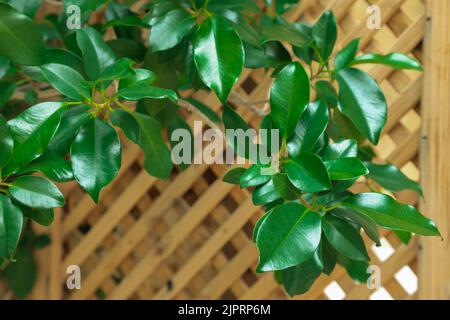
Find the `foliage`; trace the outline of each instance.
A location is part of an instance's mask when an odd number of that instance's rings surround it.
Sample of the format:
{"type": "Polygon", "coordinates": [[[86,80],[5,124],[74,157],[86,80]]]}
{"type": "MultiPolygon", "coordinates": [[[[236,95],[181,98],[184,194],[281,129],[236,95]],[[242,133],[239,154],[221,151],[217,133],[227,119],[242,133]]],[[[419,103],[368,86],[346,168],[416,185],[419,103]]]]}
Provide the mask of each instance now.
{"type": "MultiPolygon", "coordinates": [[[[257,163],[248,168],[233,168],[223,180],[251,190],[254,204],[264,206],[265,212],[254,228],[254,240],[260,252],[258,272],[274,271],[290,295],[305,293],[321,273],[330,274],[337,263],[343,265],[355,280],[364,281],[369,258],[361,233],[362,229],[375,243],[379,243],[378,227],[394,230],[407,242],[411,233],[435,237],[440,234],[435,225],[411,206],[400,203],[383,191],[414,190],[422,194],[420,185],[409,179],[394,164],[375,164],[370,143],[377,144],[387,117],[387,102],[376,80],[357,67],[362,64],[381,64],[398,69],[422,70],[419,61],[400,53],[384,55],[373,53],[359,55],[359,39],[355,39],[334,54],[337,35],[336,20],[332,12],[326,12],[313,24],[287,22],[281,14],[298,4],[295,0],[266,0],[264,5],[252,0],[155,0],[136,11],[116,1],[64,1],[64,10],[74,3],[81,7],[82,29],[70,31],[66,25],[66,13],[48,15],[42,19],[33,18],[41,1],[13,0],[0,2],[0,114],[0,258],[7,260],[30,261],[30,254],[25,250],[33,241],[21,235],[28,219],[47,226],[53,219],[53,208],[64,206],[64,197],[52,181],[60,183],[75,180],[97,203],[103,189],[115,179],[121,166],[121,141],[117,129],[142,149],[145,156],[144,166],[150,175],[168,180],[173,169],[170,151],[164,132],[189,127],[180,116],[179,108],[187,106],[218,127],[247,129],[249,125],[230,105],[230,93],[245,68],[263,68],[271,70],[274,78],[270,93],[270,111],[260,126],[281,131],[281,148],[274,155],[280,162],[280,171],[269,175],[260,173],[265,164],[257,163]],[[213,91],[224,106],[222,118],[200,101],[180,99],[181,93],[187,89],[213,91]],[[349,189],[358,180],[366,182],[373,192],[353,194],[349,189]],[[41,94],[48,86],[60,93],[63,99],[45,99],[41,94]],[[104,21],[89,25],[90,13],[104,11],[104,21]],[[114,39],[105,42],[104,35],[115,34],[114,39]],[[144,40],[147,28],[151,36],[144,40]],[[290,56],[289,45],[296,56],[290,56]]],[[[32,280],[31,265],[5,269],[10,278],[24,273],[32,280]]],[[[15,291],[20,296],[26,296],[26,285],[15,291]]],[[[248,156],[247,148],[239,155],[248,156]]]]}

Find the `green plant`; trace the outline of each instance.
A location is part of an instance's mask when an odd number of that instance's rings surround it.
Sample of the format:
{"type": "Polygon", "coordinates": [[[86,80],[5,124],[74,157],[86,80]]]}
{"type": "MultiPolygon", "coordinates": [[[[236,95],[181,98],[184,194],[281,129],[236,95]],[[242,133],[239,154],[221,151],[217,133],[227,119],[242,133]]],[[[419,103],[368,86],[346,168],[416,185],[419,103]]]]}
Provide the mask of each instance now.
{"type": "MultiPolygon", "coordinates": [[[[234,168],[225,175],[224,181],[251,189],[253,202],[267,211],[254,228],[254,240],[260,252],[258,272],[273,271],[290,295],[305,293],[321,273],[330,274],[338,262],[358,281],[366,281],[369,257],[360,234],[361,228],[375,243],[379,243],[378,227],[394,230],[402,241],[408,242],[412,233],[428,236],[439,236],[436,226],[413,207],[400,203],[377,187],[394,192],[410,188],[422,194],[420,185],[404,176],[393,164],[382,165],[371,163],[375,155],[369,143],[377,144],[387,116],[387,105],[382,91],[374,79],[356,66],[368,63],[382,64],[398,69],[423,70],[416,60],[400,53],[358,55],[360,41],[356,39],[334,55],[337,30],[334,14],[326,11],[315,24],[289,23],[280,15],[299,1],[287,0],[266,0],[265,5],[251,0],[155,0],[135,13],[128,6],[114,1],[65,1],[61,15],[50,14],[41,20],[31,21],[41,1],[0,1],[0,111],[5,115],[0,117],[0,258],[14,260],[21,233],[27,218],[47,226],[53,221],[53,208],[64,206],[64,196],[50,180],[61,182],[75,180],[97,202],[102,189],[115,178],[121,165],[121,142],[115,127],[121,129],[127,138],[141,147],[145,155],[144,168],[153,176],[168,180],[173,168],[170,149],[163,137],[163,131],[189,127],[179,115],[179,107],[198,112],[211,126],[232,129],[249,129],[247,122],[229,106],[230,93],[245,67],[272,69],[274,80],[270,94],[270,112],[261,120],[261,128],[280,130],[281,148],[271,155],[279,160],[280,170],[270,175],[263,174],[264,163],[255,163],[249,168],[234,168]],[[222,119],[211,109],[198,101],[179,98],[185,89],[213,90],[224,107],[222,119]],[[82,29],[68,31],[66,9],[75,4],[81,9],[82,29]],[[348,190],[360,178],[373,192],[354,194],[348,190]],[[104,19],[98,23],[87,26],[92,12],[104,12],[104,19]],[[56,89],[64,100],[43,98],[48,87],[56,89]],[[102,33],[112,31],[116,38],[105,42],[102,33]],[[142,36],[150,28],[149,45],[142,36]],[[295,58],[285,48],[291,45],[295,58]]],[[[238,153],[248,157],[249,143],[238,153]]]]}

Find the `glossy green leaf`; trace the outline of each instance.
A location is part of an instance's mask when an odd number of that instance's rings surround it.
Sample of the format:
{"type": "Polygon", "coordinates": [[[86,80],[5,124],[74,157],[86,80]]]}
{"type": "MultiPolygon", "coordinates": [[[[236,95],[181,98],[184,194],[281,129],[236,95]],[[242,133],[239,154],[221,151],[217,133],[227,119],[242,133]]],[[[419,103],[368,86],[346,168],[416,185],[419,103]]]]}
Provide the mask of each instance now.
{"type": "Polygon", "coordinates": [[[7,4],[3,3],[0,3],[0,37],[2,44],[0,47],[0,55],[4,56],[17,63],[25,65],[39,65],[43,62],[44,52],[44,43],[41,34],[37,28],[27,16],[19,12],[7,4]]]}
{"type": "Polygon", "coordinates": [[[380,238],[377,226],[373,220],[366,216],[358,213],[348,208],[340,207],[333,210],[332,213],[337,216],[345,219],[362,227],[366,233],[369,237],[371,239],[378,245],[380,245],[380,238]]]}
{"type": "Polygon", "coordinates": [[[14,143],[8,124],[5,118],[0,114],[0,179],[1,177],[1,169],[7,164],[11,157],[13,153],[14,143]]]}
{"type": "Polygon", "coordinates": [[[253,187],[258,186],[264,184],[270,180],[271,176],[267,174],[265,174],[264,169],[266,169],[269,167],[267,165],[257,164],[253,164],[241,174],[240,179],[240,187],[243,188],[253,187]]]}
{"type": "Polygon", "coordinates": [[[32,19],[35,15],[36,12],[41,4],[42,0],[6,0],[6,3],[7,2],[18,11],[26,15],[30,18],[32,19]]]}
{"type": "Polygon", "coordinates": [[[63,206],[65,202],[64,197],[55,185],[49,181],[43,178],[35,176],[22,176],[10,183],[9,191],[11,195],[15,200],[24,205],[33,208],[49,209],[63,206]]]}
{"type": "Polygon", "coordinates": [[[124,89],[119,90],[118,95],[121,98],[127,100],[134,101],[146,98],[155,99],[169,99],[176,103],[178,99],[176,92],[172,90],[152,86],[145,80],[134,83],[124,89]]]}
{"type": "Polygon", "coordinates": [[[87,121],[79,131],[71,147],[70,153],[71,157],[73,174],[78,183],[86,190],[95,202],[98,202],[99,195],[103,188],[111,182],[117,175],[121,165],[121,145],[120,140],[115,130],[108,124],[98,118],[94,118],[87,121]]]}
{"type": "Polygon", "coordinates": [[[334,63],[336,70],[338,70],[346,68],[350,66],[356,55],[359,49],[360,42],[359,38],[351,41],[347,46],[342,49],[337,53],[335,58],[334,63]]]}
{"type": "Polygon", "coordinates": [[[332,107],[336,107],[338,103],[338,97],[337,93],[332,84],[328,81],[322,80],[320,80],[315,83],[316,93],[316,100],[321,100],[325,102],[326,102],[327,106],[332,107]]]}
{"type": "Polygon", "coordinates": [[[273,184],[277,192],[283,199],[288,200],[294,200],[298,199],[301,195],[301,191],[296,188],[290,181],[286,174],[278,173],[279,174],[275,174],[272,178],[273,184]]]}
{"type": "Polygon", "coordinates": [[[327,239],[336,250],[343,255],[351,259],[359,261],[366,261],[370,260],[366,250],[364,242],[356,229],[348,223],[340,219],[334,217],[330,215],[326,215],[322,220],[322,229],[327,239]]]}
{"type": "Polygon", "coordinates": [[[298,157],[293,160],[289,160],[284,163],[284,168],[289,178],[293,185],[302,191],[313,193],[331,189],[331,183],[325,166],[319,157],[311,153],[301,153],[298,157]]]}
{"type": "Polygon", "coordinates": [[[322,155],[323,160],[328,161],[336,160],[342,158],[351,158],[356,157],[358,153],[357,142],[352,139],[345,139],[332,144],[328,145],[325,149],[323,156],[322,155]]]}
{"type": "Polygon", "coordinates": [[[14,82],[6,81],[0,81],[0,109],[7,103],[13,95],[16,90],[17,86],[14,82]]]}
{"type": "Polygon", "coordinates": [[[43,74],[53,87],[65,96],[77,101],[82,101],[89,100],[90,94],[89,89],[82,84],[85,83],[84,78],[75,70],[68,66],[61,64],[47,64],[41,67],[43,74]]]}
{"type": "Polygon", "coordinates": [[[10,66],[10,61],[6,57],[0,56],[0,79],[2,79],[8,71],[8,70],[10,66]]]}
{"type": "Polygon", "coordinates": [[[221,123],[222,121],[219,115],[213,110],[212,109],[201,102],[192,98],[187,98],[186,100],[210,120],[215,123],[221,123]]]}
{"type": "Polygon", "coordinates": [[[140,131],[138,142],[143,151],[145,156],[144,167],[152,176],[163,179],[168,179],[172,170],[173,166],[171,158],[171,154],[169,149],[163,140],[161,134],[162,128],[158,121],[146,115],[138,113],[134,113],[133,115],[138,123],[140,131]]]}
{"type": "Polygon", "coordinates": [[[243,69],[244,63],[244,50],[242,42],[239,36],[227,20],[219,16],[211,16],[202,23],[196,32],[194,43],[194,60],[200,76],[205,85],[212,89],[217,95],[221,102],[225,103],[232,88],[237,81],[243,69]]]}
{"type": "Polygon", "coordinates": [[[331,180],[345,180],[359,177],[368,174],[368,170],[364,164],[357,158],[341,158],[335,160],[325,161],[324,163],[329,175],[331,180]]]}
{"type": "Polygon", "coordinates": [[[71,144],[72,144],[79,130],[90,118],[88,111],[90,107],[83,105],[75,107],[73,106],[66,110],[62,115],[60,125],[57,130],[48,147],[51,150],[57,154],[61,157],[63,157],[69,153],[71,144]]]}
{"type": "Polygon", "coordinates": [[[147,69],[139,68],[135,68],[137,69],[133,69],[135,75],[121,79],[119,85],[119,90],[126,88],[134,84],[142,81],[142,84],[144,81],[149,84],[153,84],[157,79],[156,74],[151,71],[147,69]]]}
{"type": "Polygon", "coordinates": [[[310,259],[318,247],[320,242],[321,230],[321,220],[319,215],[296,203],[289,203],[275,208],[271,214],[261,223],[256,239],[256,243],[260,253],[259,263],[257,268],[257,272],[264,272],[285,269],[297,265],[310,259]]]}
{"type": "Polygon", "coordinates": [[[364,64],[380,64],[385,65],[391,67],[395,69],[410,69],[419,71],[423,71],[421,64],[417,60],[406,55],[401,53],[391,53],[387,55],[384,55],[372,53],[370,54],[366,54],[356,57],[351,63],[351,65],[364,64]]]}
{"type": "Polygon", "coordinates": [[[323,272],[327,275],[331,275],[336,265],[337,259],[337,253],[335,249],[334,249],[326,238],[326,236],[322,233],[320,245],[320,253],[323,266],[323,272]]]}
{"type": "Polygon", "coordinates": [[[240,184],[240,179],[243,173],[247,170],[246,168],[238,167],[230,170],[223,176],[222,181],[232,184],[240,184]]]}
{"type": "Polygon", "coordinates": [[[245,67],[254,69],[259,68],[271,68],[286,64],[291,62],[291,57],[289,53],[283,46],[280,42],[275,41],[271,41],[264,44],[262,48],[258,48],[250,45],[244,42],[245,56],[245,67]]]}
{"type": "Polygon", "coordinates": [[[366,283],[366,282],[370,276],[369,269],[369,265],[367,261],[360,261],[352,260],[342,255],[338,255],[337,259],[339,264],[340,264],[344,267],[351,278],[361,283],[366,283]]]}
{"type": "Polygon", "coordinates": [[[406,231],[395,230],[394,233],[398,239],[399,239],[407,246],[412,238],[412,233],[407,231],[406,231]]]}
{"type": "Polygon", "coordinates": [[[117,80],[128,77],[131,77],[135,75],[135,73],[132,67],[134,63],[131,59],[127,58],[120,58],[112,64],[105,68],[103,72],[100,75],[98,81],[117,80]]]}
{"type": "Polygon", "coordinates": [[[271,180],[262,185],[257,187],[252,193],[252,200],[255,205],[265,205],[277,200],[281,197],[276,190],[272,180],[271,180]]]}
{"type": "Polygon", "coordinates": [[[309,46],[312,40],[309,34],[305,29],[297,28],[279,17],[275,18],[273,21],[263,16],[262,27],[261,43],[265,44],[266,43],[272,41],[277,41],[286,42],[291,44],[297,47],[303,48],[309,46]]]}
{"type": "Polygon", "coordinates": [[[23,211],[25,217],[31,219],[37,223],[44,226],[49,226],[53,223],[54,219],[54,213],[53,209],[47,209],[31,208],[27,208],[27,209],[23,211]]]}
{"type": "Polygon", "coordinates": [[[252,239],[256,244],[256,241],[259,231],[260,228],[265,219],[273,212],[273,209],[270,209],[262,216],[258,219],[254,227],[252,235],[252,239]]]}
{"type": "Polygon", "coordinates": [[[281,135],[285,138],[289,137],[294,131],[300,117],[306,108],[310,97],[310,85],[309,78],[301,64],[297,62],[293,62],[284,67],[278,74],[272,86],[270,95],[271,115],[275,126],[280,129],[281,135]]]}
{"type": "Polygon", "coordinates": [[[12,203],[11,199],[4,194],[0,193],[0,257],[9,259],[13,259],[13,254],[19,240],[24,221],[22,212],[17,206],[12,203]]]}
{"type": "Polygon", "coordinates": [[[320,275],[323,269],[323,265],[319,254],[319,250],[316,251],[311,258],[294,267],[291,267],[282,271],[282,278],[284,286],[287,292],[291,296],[298,295],[306,293],[311,287],[315,281],[320,275]]]}
{"type": "Polygon", "coordinates": [[[169,49],[175,46],[191,31],[195,24],[195,20],[194,16],[184,9],[175,9],[156,19],[156,21],[153,25],[150,35],[149,45],[152,51],[160,51],[169,49]]]}
{"type": "Polygon", "coordinates": [[[361,133],[365,135],[372,143],[377,144],[382,130],[386,122],[387,116],[387,109],[386,100],[383,93],[377,83],[365,72],[353,68],[351,69],[345,69],[338,71],[335,75],[339,85],[339,110],[351,120],[361,133]]]}
{"type": "Polygon", "coordinates": [[[62,157],[50,150],[47,150],[44,154],[37,159],[32,162],[23,170],[19,171],[19,174],[38,172],[40,172],[50,179],[56,182],[65,182],[72,181],[74,178],[70,162],[66,160],[62,157]]]}
{"type": "Polygon", "coordinates": [[[82,55],[84,66],[88,75],[91,80],[96,80],[106,68],[114,63],[115,59],[115,55],[111,48],[105,43],[100,33],[91,27],[87,27],[77,31],[76,38],[77,43],[82,53],[82,55]]]}
{"type": "Polygon", "coordinates": [[[440,234],[434,222],[422,215],[417,209],[410,205],[402,204],[398,202],[391,197],[383,194],[375,193],[361,193],[350,197],[342,202],[342,205],[352,209],[357,212],[370,218],[383,228],[394,230],[407,231],[426,236],[439,236],[440,234]]]}
{"type": "Polygon", "coordinates": [[[318,50],[323,61],[326,61],[333,51],[334,46],[337,38],[337,26],[336,19],[332,11],[325,11],[322,15],[317,22],[313,25],[312,30],[312,35],[315,41],[318,50]]]}
{"type": "Polygon", "coordinates": [[[295,128],[294,134],[288,139],[287,147],[290,157],[298,157],[301,152],[311,152],[328,125],[329,119],[328,107],[322,101],[308,104],[307,108],[301,116],[295,128]]]}
{"type": "Polygon", "coordinates": [[[412,190],[418,193],[423,197],[423,193],[421,185],[419,183],[408,178],[399,168],[392,164],[376,164],[367,162],[366,165],[369,170],[368,178],[372,179],[384,188],[392,192],[396,192],[404,190],[412,190]]]}
{"type": "Polygon", "coordinates": [[[121,109],[117,109],[112,112],[111,120],[113,125],[122,129],[128,139],[137,144],[139,137],[139,132],[140,134],[139,126],[135,118],[128,112],[121,109]]]}
{"type": "Polygon", "coordinates": [[[44,153],[47,148],[59,125],[62,113],[64,112],[63,104],[59,102],[44,102],[31,107],[27,109],[18,116],[8,122],[14,141],[14,149],[13,156],[3,171],[4,175],[16,172],[24,167],[44,153]]]}

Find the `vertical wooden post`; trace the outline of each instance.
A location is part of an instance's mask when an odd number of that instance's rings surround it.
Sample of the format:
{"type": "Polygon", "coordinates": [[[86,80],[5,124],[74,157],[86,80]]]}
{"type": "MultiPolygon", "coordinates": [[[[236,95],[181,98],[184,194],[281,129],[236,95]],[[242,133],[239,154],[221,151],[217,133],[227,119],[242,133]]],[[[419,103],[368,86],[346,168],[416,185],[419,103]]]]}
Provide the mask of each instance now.
{"type": "Polygon", "coordinates": [[[425,199],[422,203],[422,209],[426,215],[435,221],[439,228],[444,239],[442,242],[439,238],[421,238],[422,248],[419,258],[419,299],[450,299],[450,172],[450,22],[448,18],[450,14],[450,1],[434,0],[427,0],[427,6],[428,16],[425,37],[425,70],[424,93],[422,103],[422,139],[420,156],[421,160],[421,179],[424,187],[425,199]]]}

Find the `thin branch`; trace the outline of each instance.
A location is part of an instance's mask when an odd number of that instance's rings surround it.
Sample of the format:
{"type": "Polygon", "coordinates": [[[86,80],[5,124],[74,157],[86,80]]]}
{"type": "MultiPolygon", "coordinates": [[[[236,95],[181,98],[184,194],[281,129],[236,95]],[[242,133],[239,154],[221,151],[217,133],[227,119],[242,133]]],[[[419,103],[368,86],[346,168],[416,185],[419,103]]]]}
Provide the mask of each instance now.
{"type": "Polygon", "coordinates": [[[231,102],[240,105],[247,107],[259,116],[262,117],[266,116],[268,113],[268,106],[269,100],[252,101],[248,101],[239,94],[236,92],[231,92],[230,97],[229,97],[231,102]],[[261,104],[264,104],[263,108],[260,108],[257,106],[261,104]]]}

